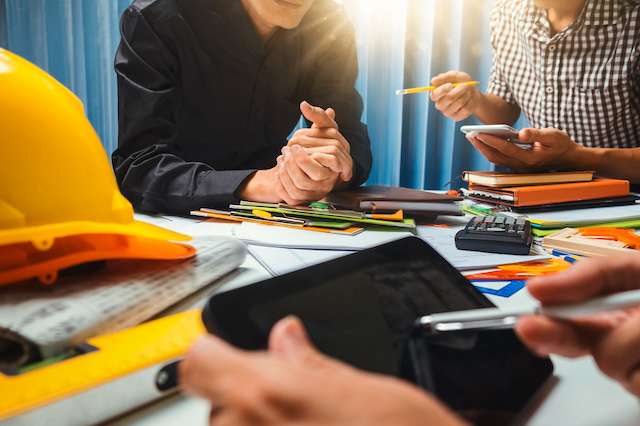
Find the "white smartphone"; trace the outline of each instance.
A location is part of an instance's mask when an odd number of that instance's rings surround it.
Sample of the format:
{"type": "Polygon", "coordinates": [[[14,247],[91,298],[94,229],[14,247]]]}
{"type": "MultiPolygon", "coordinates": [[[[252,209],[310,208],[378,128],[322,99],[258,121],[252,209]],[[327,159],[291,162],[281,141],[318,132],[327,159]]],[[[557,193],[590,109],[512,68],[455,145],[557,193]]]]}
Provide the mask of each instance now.
{"type": "Polygon", "coordinates": [[[461,127],[460,130],[464,133],[472,136],[476,136],[481,133],[495,136],[515,144],[521,148],[526,149],[530,148],[532,144],[521,142],[518,138],[518,130],[508,125],[500,124],[495,125],[466,125],[461,127]]]}

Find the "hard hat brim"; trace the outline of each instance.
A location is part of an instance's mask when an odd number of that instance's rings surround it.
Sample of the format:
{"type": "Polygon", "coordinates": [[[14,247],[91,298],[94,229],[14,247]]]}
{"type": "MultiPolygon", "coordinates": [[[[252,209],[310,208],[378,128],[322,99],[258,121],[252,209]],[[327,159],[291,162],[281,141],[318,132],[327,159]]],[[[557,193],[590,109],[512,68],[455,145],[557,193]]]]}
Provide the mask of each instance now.
{"type": "Polygon", "coordinates": [[[40,250],[47,250],[52,247],[56,239],[74,235],[95,234],[109,234],[149,238],[158,240],[173,241],[188,241],[192,237],[142,222],[134,220],[126,224],[115,223],[108,223],[85,221],[66,222],[10,229],[0,233],[0,246],[19,243],[30,242],[40,250]]]}
{"type": "Polygon", "coordinates": [[[41,283],[50,284],[56,281],[59,271],[78,265],[102,260],[119,259],[183,260],[193,257],[196,253],[196,248],[186,244],[142,236],[136,236],[112,234],[85,234],[70,236],[56,239],[54,245],[49,250],[41,251],[29,242],[0,246],[0,285],[7,284],[34,278],[38,278],[41,283]]]}

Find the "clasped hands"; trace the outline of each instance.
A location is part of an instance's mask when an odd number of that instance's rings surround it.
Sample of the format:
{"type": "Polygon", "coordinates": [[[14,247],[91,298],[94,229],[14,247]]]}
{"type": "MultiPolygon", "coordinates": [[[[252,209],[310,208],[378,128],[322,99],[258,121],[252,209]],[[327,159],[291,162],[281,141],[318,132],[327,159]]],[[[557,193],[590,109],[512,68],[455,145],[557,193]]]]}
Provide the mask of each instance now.
{"type": "Polygon", "coordinates": [[[346,184],[353,176],[353,160],[350,155],[350,144],[339,131],[335,118],[335,112],[331,107],[326,110],[313,106],[305,101],[299,106],[305,118],[313,123],[312,128],[301,129],[295,132],[276,160],[276,166],[270,169],[257,171],[240,193],[241,198],[254,201],[271,202],[283,202],[293,205],[304,204],[321,199],[334,189],[346,188],[346,184]]]}

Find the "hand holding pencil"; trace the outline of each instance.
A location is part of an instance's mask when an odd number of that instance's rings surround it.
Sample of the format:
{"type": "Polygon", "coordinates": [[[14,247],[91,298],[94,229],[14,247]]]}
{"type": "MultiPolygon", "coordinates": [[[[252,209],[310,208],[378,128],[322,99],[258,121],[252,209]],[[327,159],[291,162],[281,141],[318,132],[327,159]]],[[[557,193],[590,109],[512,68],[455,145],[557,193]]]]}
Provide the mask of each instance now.
{"type": "MultiPolygon", "coordinates": [[[[396,91],[396,95],[402,95],[415,93],[428,91],[432,91],[442,86],[429,86],[425,87],[421,87],[402,89],[396,91]]],[[[463,84],[471,86],[475,86],[481,82],[475,81],[466,81],[464,82],[452,83],[452,87],[456,87],[463,84]]]]}
{"type": "Polygon", "coordinates": [[[474,114],[483,94],[477,89],[478,81],[473,81],[469,74],[459,71],[450,71],[431,78],[431,86],[425,88],[407,89],[407,93],[422,90],[430,92],[430,99],[435,102],[436,109],[440,111],[447,117],[452,118],[457,121],[462,120],[474,114]]]}

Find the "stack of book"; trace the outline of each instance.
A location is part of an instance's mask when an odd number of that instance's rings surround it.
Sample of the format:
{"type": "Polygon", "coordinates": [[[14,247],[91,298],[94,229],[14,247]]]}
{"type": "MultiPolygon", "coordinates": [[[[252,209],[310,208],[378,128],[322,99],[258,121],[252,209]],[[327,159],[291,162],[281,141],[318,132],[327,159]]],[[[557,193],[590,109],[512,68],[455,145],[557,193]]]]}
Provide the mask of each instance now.
{"type": "Polygon", "coordinates": [[[574,208],[630,204],[634,203],[637,197],[629,195],[630,186],[628,180],[595,178],[593,171],[552,172],[524,174],[512,172],[496,171],[464,171],[463,180],[469,182],[469,188],[468,197],[474,199],[501,205],[510,206],[512,210],[520,211],[550,208],[574,208]]]}
{"type": "Polygon", "coordinates": [[[400,187],[377,185],[369,185],[346,191],[336,191],[328,194],[323,201],[334,206],[355,210],[374,213],[379,212],[391,212],[399,210],[409,214],[433,216],[446,215],[462,215],[460,208],[456,202],[461,201],[462,197],[429,191],[400,187]]]}
{"type": "Polygon", "coordinates": [[[460,208],[456,202],[461,201],[461,197],[414,189],[385,186],[365,186],[353,190],[333,192],[319,202],[312,203],[308,206],[293,206],[281,203],[275,204],[244,201],[229,206],[229,210],[224,210],[205,208],[191,212],[192,215],[227,220],[252,222],[324,232],[353,235],[359,233],[367,226],[374,225],[401,228],[415,228],[416,224],[412,215],[416,214],[433,216],[442,215],[462,215],[460,208]]]}

